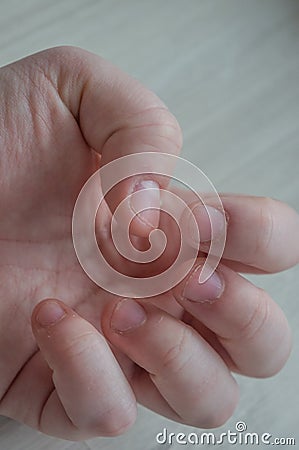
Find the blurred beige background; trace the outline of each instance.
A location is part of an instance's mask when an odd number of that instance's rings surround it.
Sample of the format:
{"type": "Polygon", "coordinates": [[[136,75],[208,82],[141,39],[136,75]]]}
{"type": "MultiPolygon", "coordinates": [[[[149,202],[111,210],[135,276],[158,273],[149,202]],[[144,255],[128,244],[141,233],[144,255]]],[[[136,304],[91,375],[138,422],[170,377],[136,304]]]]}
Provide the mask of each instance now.
{"type": "MultiPolygon", "coordinates": [[[[183,156],[195,163],[208,175],[219,191],[242,192],[276,197],[299,209],[299,2],[294,0],[180,0],[151,1],[125,0],[0,0],[0,64],[2,65],[44,48],[64,44],[77,45],[102,55],[142,81],[162,98],[179,120],[184,134],[183,156]]],[[[241,387],[240,404],[231,420],[216,432],[235,430],[235,423],[241,420],[247,423],[248,431],[260,433],[270,432],[274,437],[294,437],[299,445],[298,419],[299,415],[299,364],[298,360],[299,338],[299,267],[270,277],[249,277],[261,286],[267,289],[286,312],[294,332],[294,349],[288,364],[279,375],[267,380],[260,380],[237,377],[241,387]]],[[[165,427],[171,432],[192,432],[192,428],[173,423],[140,407],[137,423],[125,436],[111,439],[99,438],[80,443],[74,443],[46,437],[22,425],[0,417],[0,450],[120,449],[125,450],[147,450],[159,448],[182,448],[179,444],[159,446],[154,437],[165,427]]],[[[227,443],[221,448],[231,448],[227,443]]]]}

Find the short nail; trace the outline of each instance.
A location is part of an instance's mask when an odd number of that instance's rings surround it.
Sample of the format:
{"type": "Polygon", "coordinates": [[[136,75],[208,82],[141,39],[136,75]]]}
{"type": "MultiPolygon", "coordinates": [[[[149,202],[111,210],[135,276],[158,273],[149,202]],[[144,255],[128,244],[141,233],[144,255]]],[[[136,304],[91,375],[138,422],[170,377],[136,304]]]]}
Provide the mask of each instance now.
{"type": "Polygon", "coordinates": [[[130,201],[130,205],[132,210],[142,222],[154,229],[158,227],[159,223],[160,193],[159,184],[152,180],[141,180],[136,183],[133,189],[133,194],[130,201]]]}
{"type": "Polygon", "coordinates": [[[198,231],[194,223],[194,218],[193,221],[190,217],[189,224],[189,230],[188,230],[192,240],[196,243],[198,243],[198,236],[201,242],[206,242],[211,241],[213,231],[213,239],[216,239],[220,237],[224,231],[226,222],[226,219],[223,213],[217,209],[211,206],[200,204],[191,209],[194,216],[198,227],[198,231]]]}
{"type": "Polygon", "coordinates": [[[195,270],[186,283],[183,292],[183,297],[192,301],[205,303],[206,302],[212,302],[219,298],[222,294],[224,289],[224,282],[222,278],[215,270],[209,279],[203,283],[198,283],[200,273],[202,266],[195,270]]]}
{"type": "Polygon", "coordinates": [[[142,325],[146,320],[146,314],[144,308],[132,299],[122,299],[116,306],[113,312],[111,319],[111,328],[115,331],[121,333],[132,331],[142,325]]]}
{"type": "Polygon", "coordinates": [[[47,301],[42,304],[39,308],[36,316],[36,320],[38,324],[42,327],[48,327],[53,325],[62,319],[66,314],[66,312],[58,302],[54,301],[47,301]]]}

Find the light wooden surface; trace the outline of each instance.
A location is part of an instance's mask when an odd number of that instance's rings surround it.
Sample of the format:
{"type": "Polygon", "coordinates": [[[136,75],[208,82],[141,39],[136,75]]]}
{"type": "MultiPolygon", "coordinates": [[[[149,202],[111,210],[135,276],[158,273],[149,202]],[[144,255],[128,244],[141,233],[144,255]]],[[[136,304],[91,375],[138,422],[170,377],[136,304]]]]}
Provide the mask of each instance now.
{"type": "MultiPolygon", "coordinates": [[[[299,209],[299,2],[295,0],[191,0],[187,1],[89,0],[1,0],[0,5],[0,65],[4,64],[44,48],[64,44],[77,45],[100,54],[121,67],[158,93],[180,121],[184,135],[183,156],[197,164],[209,177],[220,191],[243,192],[276,197],[299,209]]],[[[299,364],[298,360],[299,338],[299,306],[298,302],[299,272],[298,267],[287,272],[269,277],[250,277],[268,290],[286,312],[293,329],[294,349],[288,364],[279,375],[267,380],[258,380],[238,377],[241,387],[241,400],[233,418],[216,432],[234,430],[236,421],[242,420],[247,423],[249,431],[296,438],[299,446],[298,420],[299,416],[299,364]]],[[[171,432],[191,432],[192,428],[173,423],[140,407],[137,423],[125,436],[111,439],[93,439],[83,443],[74,443],[46,437],[26,427],[5,418],[0,418],[0,450],[120,449],[147,450],[158,448],[183,448],[179,444],[160,446],[155,441],[155,435],[165,427],[171,432]]],[[[221,448],[231,448],[227,443],[221,448]]]]}

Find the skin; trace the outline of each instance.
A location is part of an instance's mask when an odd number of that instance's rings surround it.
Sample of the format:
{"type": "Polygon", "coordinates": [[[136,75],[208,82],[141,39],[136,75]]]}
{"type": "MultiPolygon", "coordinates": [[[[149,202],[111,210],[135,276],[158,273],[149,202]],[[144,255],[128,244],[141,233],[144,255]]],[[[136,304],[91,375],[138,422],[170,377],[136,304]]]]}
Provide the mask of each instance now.
{"type": "MultiPolygon", "coordinates": [[[[122,433],[135,422],[137,402],[171,419],[190,425],[209,428],[223,424],[232,414],[238,400],[238,388],[231,372],[258,377],[266,377],[277,373],[287,360],[291,347],[291,338],[287,320],[280,309],[266,292],[250,283],[239,273],[272,273],[290,268],[299,262],[299,217],[293,209],[277,200],[247,196],[223,194],[222,199],[228,219],[228,236],[222,261],[217,270],[224,284],[222,295],[213,302],[189,301],[183,292],[190,275],[171,291],[154,298],[138,300],[141,325],[134,328],[131,324],[125,332],[116,332],[110,319],[123,299],[112,295],[95,285],[86,275],[79,264],[72,244],[71,231],[72,210],[77,196],[84,183],[99,166],[129,152],[160,151],[178,155],[182,142],[180,129],[174,117],[154,94],[101,58],[77,48],[61,47],[36,54],[1,69],[0,138],[2,155],[0,167],[0,199],[1,211],[0,234],[0,414],[11,417],[45,433],[66,439],[79,440],[95,436],[114,436],[122,433]],[[56,323],[42,328],[37,319],[43,305],[54,301],[64,308],[64,316],[56,323]]],[[[102,251],[116,268],[124,267],[124,260],[114,251],[109,232],[111,212],[139,180],[129,179],[112,192],[97,215],[97,239],[102,251]]],[[[147,221],[135,217],[131,229],[137,247],[146,249],[148,232],[159,224],[156,211],[147,221]]],[[[162,260],[145,268],[149,275],[166,267],[179,245],[178,236],[174,230],[171,247],[162,260]]],[[[125,264],[127,274],[138,276],[144,268],[139,263],[125,264]]],[[[166,216],[161,213],[159,226],[168,234],[172,228],[166,216]]],[[[194,271],[202,262],[208,244],[203,244],[194,271]]],[[[152,177],[164,188],[167,180],[152,177]]],[[[128,324],[133,315],[122,313],[128,324]]],[[[132,306],[134,300],[126,299],[127,305],[132,306]]]]}

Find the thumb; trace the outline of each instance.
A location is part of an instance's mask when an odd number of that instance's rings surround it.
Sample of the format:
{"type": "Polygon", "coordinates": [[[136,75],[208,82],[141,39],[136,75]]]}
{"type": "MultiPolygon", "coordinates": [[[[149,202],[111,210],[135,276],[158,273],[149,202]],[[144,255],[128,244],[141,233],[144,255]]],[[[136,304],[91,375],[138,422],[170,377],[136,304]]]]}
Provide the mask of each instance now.
{"type": "Polygon", "coordinates": [[[135,421],[136,409],[135,398],[104,337],[88,322],[81,317],[69,307],[60,301],[52,299],[48,299],[39,303],[35,308],[32,315],[32,329],[38,345],[46,361],[53,372],[53,381],[55,388],[40,412],[40,427],[42,431],[48,434],[67,439],[80,439],[98,435],[111,436],[119,434],[129,427],[135,421]]]}
{"type": "MultiPolygon", "coordinates": [[[[101,164],[105,165],[122,156],[148,152],[167,153],[175,156],[179,153],[182,143],[181,131],[177,121],[159,98],[140,83],[107,61],[94,54],[78,48],[70,47],[57,47],[32,56],[55,87],[63,102],[77,120],[82,134],[88,145],[101,155],[101,164]]],[[[118,204],[134,192],[138,192],[128,205],[131,210],[125,220],[134,215],[131,232],[141,236],[147,236],[152,229],[158,227],[160,202],[159,188],[166,188],[170,178],[153,174],[158,169],[159,173],[169,173],[172,169],[168,157],[158,162],[154,158],[146,157],[142,161],[143,174],[131,175],[112,189],[107,197],[108,206],[114,212],[118,204]],[[139,214],[134,214],[141,209],[146,209],[139,214]]],[[[109,184],[113,174],[113,168],[106,178],[102,180],[102,185],[109,184]]],[[[128,167],[123,166],[122,175],[128,177],[128,167]]]]}

